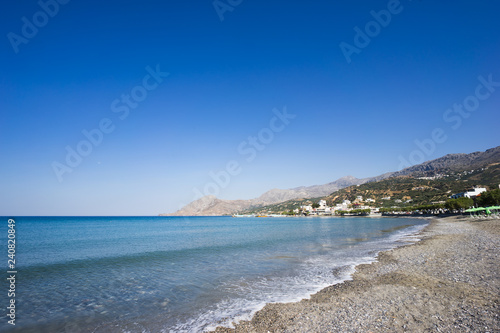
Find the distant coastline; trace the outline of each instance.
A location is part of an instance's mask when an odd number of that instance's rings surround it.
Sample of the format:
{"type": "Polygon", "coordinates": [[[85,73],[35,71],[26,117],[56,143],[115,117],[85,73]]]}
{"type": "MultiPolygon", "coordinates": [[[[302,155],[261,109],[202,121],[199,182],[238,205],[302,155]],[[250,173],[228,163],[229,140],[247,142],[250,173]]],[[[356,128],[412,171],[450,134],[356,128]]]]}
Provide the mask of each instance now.
{"type": "Polygon", "coordinates": [[[253,199],[247,200],[222,200],[213,195],[207,195],[192,202],[173,213],[159,215],[162,216],[218,216],[239,214],[268,215],[344,215],[367,215],[377,213],[396,213],[418,212],[414,215],[438,215],[448,212],[455,213],[460,210],[445,205],[449,199],[459,199],[465,196],[479,196],[481,192],[499,189],[500,179],[500,146],[483,151],[466,154],[451,154],[394,172],[390,172],[374,177],[359,179],[352,176],[345,176],[327,184],[284,189],[272,189],[253,199]]]}

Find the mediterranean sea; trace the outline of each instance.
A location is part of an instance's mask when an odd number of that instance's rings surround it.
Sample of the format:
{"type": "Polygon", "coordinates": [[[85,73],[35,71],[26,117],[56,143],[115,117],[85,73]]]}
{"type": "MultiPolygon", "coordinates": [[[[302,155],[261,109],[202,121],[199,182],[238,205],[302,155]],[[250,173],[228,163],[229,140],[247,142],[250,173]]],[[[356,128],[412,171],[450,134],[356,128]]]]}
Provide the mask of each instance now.
{"type": "MultiPolygon", "coordinates": [[[[16,326],[8,325],[5,315],[0,332],[200,332],[243,319],[248,319],[267,303],[299,301],[327,286],[349,279],[356,265],[374,261],[378,252],[405,244],[428,223],[421,219],[399,218],[327,217],[245,218],[214,217],[14,217],[16,227],[16,326]]],[[[4,274],[7,274],[7,217],[0,226],[2,247],[5,253],[4,274]]],[[[5,292],[1,292],[1,307],[7,306],[8,280],[2,279],[5,292]]]]}

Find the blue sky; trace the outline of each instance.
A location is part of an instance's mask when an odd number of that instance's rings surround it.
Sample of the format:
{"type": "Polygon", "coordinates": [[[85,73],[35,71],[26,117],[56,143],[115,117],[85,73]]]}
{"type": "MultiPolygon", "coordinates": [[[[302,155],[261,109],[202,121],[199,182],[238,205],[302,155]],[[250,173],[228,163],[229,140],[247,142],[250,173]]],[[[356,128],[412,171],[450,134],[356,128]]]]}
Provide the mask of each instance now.
{"type": "Polygon", "coordinates": [[[470,153],[499,145],[500,73],[498,63],[500,56],[500,4],[496,1],[354,1],[338,3],[331,1],[112,1],[44,0],[40,1],[8,2],[0,14],[2,69],[0,88],[0,215],[151,215],[174,211],[200,194],[214,194],[223,199],[250,199],[272,188],[284,188],[327,183],[343,176],[368,177],[399,169],[405,165],[436,158],[449,153],[470,153]],[[466,103],[468,109],[460,113],[452,107],[466,103]],[[82,132],[94,133],[92,143],[82,132]],[[68,150],[80,155],[71,157],[67,162],[68,150]]]}

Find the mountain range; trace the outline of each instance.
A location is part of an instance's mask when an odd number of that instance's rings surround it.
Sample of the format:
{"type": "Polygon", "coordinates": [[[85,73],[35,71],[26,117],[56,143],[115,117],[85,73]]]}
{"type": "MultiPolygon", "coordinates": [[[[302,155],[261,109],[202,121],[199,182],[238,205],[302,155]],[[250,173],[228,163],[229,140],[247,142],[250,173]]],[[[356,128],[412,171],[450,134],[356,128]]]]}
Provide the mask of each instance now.
{"type": "Polygon", "coordinates": [[[386,173],[378,176],[360,179],[352,176],[346,176],[329,183],[322,185],[305,186],[288,189],[273,189],[266,192],[257,198],[246,200],[225,200],[219,199],[212,195],[206,196],[190,203],[174,213],[168,214],[159,214],[162,216],[212,216],[234,214],[242,211],[283,202],[290,200],[302,198],[302,199],[324,197],[336,191],[354,185],[360,185],[365,183],[378,181],[394,177],[409,176],[419,177],[430,176],[451,171],[467,170],[484,167],[493,163],[500,163],[500,146],[482,152],[476,152],[468,154],[449,154],[440,158],[425,162],[421,164],[412,166],[399,171],[386,173]]]}

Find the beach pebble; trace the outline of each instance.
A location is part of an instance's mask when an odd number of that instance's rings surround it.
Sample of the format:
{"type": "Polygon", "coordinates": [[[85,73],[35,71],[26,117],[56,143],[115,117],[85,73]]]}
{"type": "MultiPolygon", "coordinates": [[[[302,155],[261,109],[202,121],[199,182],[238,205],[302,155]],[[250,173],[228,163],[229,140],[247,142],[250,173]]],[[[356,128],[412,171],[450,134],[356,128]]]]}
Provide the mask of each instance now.
{"type": "Polygon", "coordinates": [[[268,304],[249,321],[240,322],[233,328],[218,327],[215,332],[402,332],[500,332],[500,272],[498,268],[500,248],[500,223],[493,221],[470,222],[466,219],[453,217],[433,220],[418,236],[421,242],[380,253],[377,261],[369,265],[358,266],[352,280],[326,288],[307,299],[297,303],[277,304],[268,304]]]}

